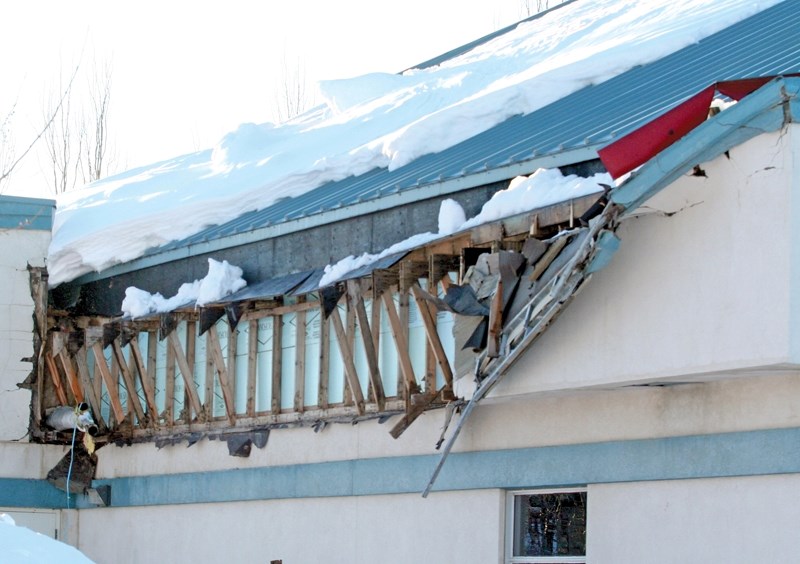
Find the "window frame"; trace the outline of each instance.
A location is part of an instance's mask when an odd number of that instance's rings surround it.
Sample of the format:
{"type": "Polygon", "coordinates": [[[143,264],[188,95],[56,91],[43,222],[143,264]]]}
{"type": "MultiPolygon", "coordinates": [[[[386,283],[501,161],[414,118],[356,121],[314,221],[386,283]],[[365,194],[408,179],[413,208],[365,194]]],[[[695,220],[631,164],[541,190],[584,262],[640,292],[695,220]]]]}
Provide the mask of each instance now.
{"type": "MultiPolygon", "coordinates": [[[[576,486],[578,487],[554,488],[537,488],[513,490],[506,491],[505,557],[503,561],[506,564],[546,564],[550,563],[567,564],[586,564],[588,555],[576,556],[513,556],[513,549],[515,529],[514,513],[515,497],[521,495],[532,495],[578,493],[586,493],[588,506],[588,491],[586,486],[576,486]]],[[[588,509],[587,511],[587,530],[588,528],[588,509]]],[[[587,544],[588,542],[588,530],[587,532],[587,544]]]]}

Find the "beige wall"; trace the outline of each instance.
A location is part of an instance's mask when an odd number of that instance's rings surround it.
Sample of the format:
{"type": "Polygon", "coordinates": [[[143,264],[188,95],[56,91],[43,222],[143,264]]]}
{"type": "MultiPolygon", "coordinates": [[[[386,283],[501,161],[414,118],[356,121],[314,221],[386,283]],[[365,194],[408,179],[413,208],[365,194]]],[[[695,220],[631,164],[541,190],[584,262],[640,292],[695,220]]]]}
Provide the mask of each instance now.
{"type": "Polygon", "coordinates": [[[425,500],[419,494],[305,499],[80,511],[79,548],[98,563],[111,562],[117,564],[153,562],[188,563],[215,562],[240,563],[264,563],[281,559],[286,564],[380,564],[438,563],[489,564],[499,562],[502,552],[503,493],[498,490],[435,493],[425,500]]]}
{"type": "Polygon", "coordinates": [[[43,266],[50,238],[50,231],[42,231],[15,229],[0,230],[0,415],[0,441],[21,439],[27,434],[29,420],[31,395],[30,391],[17,388],[17,383],[24,381],[31,369],[31,364],[20,359],[33,355],[33,302],[31,297],[27,265],[43,266]]]}
{"type": "Polygon", "coordinates": [[[684,564],[717,562],[749,564],[758,562],[774,564],[796,563],[798,559],[795,526],[800,519],[800,474],[753,477],[595,485],[588,488],[588,563],[625,563],[671,564],[679,562],[684,564]]]}
{"type": "Polygon", "coordinates": [[[797,177],[793,162],[798,154],[796,125],[786,131],[759,136],[730,151],[730,158],[723,156],[702,165],[707,177],[686,175],[650,200],[637,218],[625,220],[619,230],[622,245],[608,268],[596,274],[574,301],[492,392],[495,397],[508,397],[553,390],[589,387],[609,387],[659,380],[686,381],[797,367],[797,316],[800,306],[792,289],[798,270],[798,213],[792,210],[796,205],[797,177]]]}
{"type": "MultiPolygon", "coordinates": [[[[499,402],[495,400],[480,404],[461,433],[454,451],[488,450],[719,433],[800,426],[800,378],[793,374],[743,378],[676,386],[587,391],[499,402]]],[[[185,443],[158,449],[150,443],[123,447],[107,446],[98,451],[97,478],[107,478],[287,465],[341,460],[436,453],[434,447],[444,422],[444,410],[425,413],[397,441],[389,436],[392,420],[382,425],[374,421],[350,425],[332,425],[318,434],[308,428],[275,430],[271,434],[267,445],[262,451],[254,447],[249,458],[230,457],[225,442],[203,440],[188,449],[185,443]]]]}

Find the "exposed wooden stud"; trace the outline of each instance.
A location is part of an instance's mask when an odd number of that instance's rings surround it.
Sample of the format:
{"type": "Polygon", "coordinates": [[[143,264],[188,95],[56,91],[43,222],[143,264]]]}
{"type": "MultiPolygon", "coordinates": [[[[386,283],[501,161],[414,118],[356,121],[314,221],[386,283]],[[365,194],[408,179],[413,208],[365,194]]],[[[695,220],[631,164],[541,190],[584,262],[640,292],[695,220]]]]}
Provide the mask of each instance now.
{"type": "MultiPolygon", "coordinates": [[[[188,424],[192,421],[192,408],[186,407],[191,404],[194,407],[190,394],[193,392],[197,396],[199,409],[195,409],[195,416],[200,420],[205,420],[205,413],[199,400],[199,375],[195,375],[195,361],[197,340],[198,339],[196,321],[187,321],[186,326],[186,353],[185,357],[189,370],[186,376],[191,384],[184,387],[183,412],[184,421],[188,424]]],[[[178,359],[177,350],[176,351],[176,361],[178,359]]]]}
{"type": "MultiPolygon", "coordinates": [[[[380,299],[373,299],[371,303],[370,316],[370,325],[372,336],[373,348],[374,348],[378,364],[379,364],[380,354],[381,317],[381,310],[382,308],[380,299]]],[[[369,395],[372,396],[374,395],[370,385],[369,395]]],[[[381,375],[381,380],[383,383],[383,375],[381,375]]]]}
{"type": "Polygon", "coordinates": [[[75,358],[78,375],[84,390],[86,399],[91,407],[93,416],[100,429],[105,429],[106,424],[102,416],[101,407],[100,396],[96,395],[91,379],[88,368],[87,359],[87,351],[85,345],[76,353],[75,358]]]}
{"type": "Polygon", "coordinates": [[[434,355],[441,371],[448,386],[452,386],[453,377],[451,368],[437,331],[435,317],[431,313],[426,301],[421,294],[421,288],[417,285],[413,285],[411,290],[419,310],[425,329],[428,342],[433,350],[434,355]]]}
{"type": "Polygon", "coordinates": [[[172,349],[180,372],[183,378],[187,395],[191,404],[191,409],[184,405],[184,409],[187,413],[190,420],[192,408],[195,414],[199,416],[202,414],[202,409],[193,378],[192,377],[192,371],[186,357],[183,352],[181,345],[176,333],[174,331],[167,334],[168,344],[172,349]]]}
{"type": "MultiPolygon", "coordinates": [[[[354,363],[355,361],[354,351],[355,339],[355,313],[352,307],[346,307],[346,339],[344,343],[354,363]]],[[[344,387],[343,400],[345,405],[353,405],[353,392],[351,389],[350,381],[345,378],[344,387]]],[[[360,388],[360,381],[359,383],[359,390],[360,388]]],[[[353,371],[357,374],[357,371],[353,371]]]]}
{"type": "Polygon", "coordinates": [[[57,398],[61,405],[68,406],[69,404],[64,387],[61,381],[61,377],[57,368],[55,361],[51,355],[45,353],[44,358],[53,383],[57,398]]]}
{"type": "Polygon", "coordinates": [[[294,411],[303,413],[305,400],[305,372],[306,368],[305,363],[306,335],[306,311],[304,310],[296,313],[296,335],[295,358],[295,380],[294,411]]]}
{"type": "MultiPolygon", "coordinates": [[[[426,339],[425,354],[425,371],[424,375],[425,391],[429,394],[436,389],[436,374],[437,363],[436,354],[429,339],[426,339]]],[[[423,301],[417,301],[417,305],[420,309],[424,308],[427,310],[424,315],[421,311],[419,315],[423,316],[423,321],[427,317],[433,320],[434,330],[436,325],[436,311],[431,302],[425,300],[423,301]]]]}
{"type": "Polygon", "coordinates": [[[150,422],[153,426],[158,427],[159,415],[155,398],[155,373],[149,372],[140,348],[138,340],[138,336],[134,336],[129,343],[130,352],[141,381],[150,422]]]}
{"type": "Polygon", "coordinates": [[[211,350],[212,346],[210,332],[206,332],[205,363],[204,386],[204,401],[203,403],[204,417],[205,421],[210,421],[214,418],[215,388],[215,368],[211,350]]]}
{"type": "MultiPolygon", "coordinates": [[[[406,346],[403,350],[403,354],[410,358],[409,342],[410,332],[410,319],[409,294],[407,290],[400,290],[398,286],[398,314],[400,322],[401,331],[405,338],[406,346]]],[[[403,397],[407,402],[410,397],[410,393],[419,389],[419,385],[416,381],[416,376],[412,370],[411,374],[414,381],[413,383],[412,390],[409,394],[403,397]]],[[[404,384],[402,387],[407,388],[404,384]]]]}
{"type": "Polygon", "coordinates": [[[228,342],[227,369],[229,377],[229,381],[233,394],[234,415],[236,412],[236,400],[237,378],[237,368],[238,340],[239,332],[237,326],[230,326],[228,342]]]}
{"type": "MultiPolygon", "coordinates": [[[[92,380],[92,384],[95,396],[98,400],[102,400],[102,393],[103,381],[99,374],[99,371],[95,370],[94,374],[94,378],[92,380]]],[[[87,370],[88,372],[88,352],[95,342],[99,342],[102,340],[94,340],[90,343],[88,339],[85,342],[84,348],[86,349],[86,354],[87,370]]],[[[93,355],[94,357],[94,350],[93,355]]]]}
{"type": "Polygon", "coordinates": [[[322,307],[320,305],[319,319],[320,317],[320,341],[319,364],[318,404],[319,408],[324,409],[328,409],[329,405],[328,400],[329,352],[330,343],[329,326],[329,321],[324,315],[322,307]]]}
{"type": "Polygon", "coordinates": [[[338,345],[341,353],[344,364],[346,378],[350,389],[355,399],[355,406],[359,415],[365,414],[365,408],[363,396],[352,353],[352,349],[347,346],[347,336],[338,311],[334,310],[329,317],[334,328],[338,345]]]}
{"type": "Polygon", "coordinates": [[[360,287],[357,281],[349,281],[348,285],[353,291],[348,293],[349,309],[354,309],[360,327],[369,373],[369,380],[371,387],[372,397],[378,406],[379,411],[383,411],[385,404],[385,395],[381,376],[379,368],[377,352],[373,339],[368,317],[362,295],[360,291],[360,287]]]}
{"type": "Polygon", "coordinates": [[[497,288],[492,298],[488,323],[487,356],[494,359],[500,355],[500,335],[502,327],[503,299],[503,282],[501,277],[497,282],[497,288]]]}
{"type": "Polygon", "coordinates": [[[283,316],[273,316],[273,337],[272,360],[272,382],[271,415],[279,415],[281,411],[281,389],[282,367],[282,352],[283,316]]]}
{"type": "Polygon", "coordinates": [[[382,298],[387,312],[390,328],[395,344],[397,350],[402,380],[398,390],[404,390],[406,399],[418,391],[418,387],[413,370],[409,354],[407,337],[395,307],[391,293],[385,293],[382,298]]]}
{"type": "Polygon", "coordinates": [[[175,422],[174,410],[175,404],[175,390],[176,368],[176,360],[173,348],[167,342],[166,353],[165,384],[165,408],[163,413],[163,417],[169,427],[173,426],[175,422]]]}
{"type": "Polygon", "coordinates": [[[79,382],[78,376],[72,364],[72,361],[68,353],[66,348],[62,348],[58,354],[58,358],[66,376],[68,385],[73,397],[77,403],[84,402],[84,395],[79,382]]]}
{"type": "Polygon", "coordinates": [[[231,425],[235,425],[235,412],[234,397],[230,375],[226,366],[222,352],[221,345],[216,325],[212,325],[207,332],[208,338],[208,349],[210,349],[212,359],[217,372],[221,388],[227,416],[231,425]]]}
{"type": "MultiPolygon", "coordinates": [[[[112,352],[110,356],[110,373],[112,377],[112,380],[115,384],[115,388],[119,393],[120,387],[120,372],[118,360],[112,349],[112,352]]],[[[126,418],[129,418],[132,422],[133,416],[133,409],[130,401],[126,396],[125,409],[126,418]]],[[[104,340],[103,348],[111,347],[111,345],[116,337],[113,338],[106,345],[104,340]]],[[[114,331],[115,335],[119,336],[119,331],[114,331]]],[[[120,399],[122,400],[122,395],[120,395],[120,399]]],[[[126,393],[127,395],[127,388],[126,393]]]]}
{"type": "Polygon", "coordinates": [[[152,382],[153,392],[153,406],[154,420],[160,423],[160,416],[158,409],[156,397],[157,395],[157,349],[158,343],[156,331],[147,331],[147,372],[150,376],[150,381],[152,382]]]}
{"type": "Polygon", "coordinates": [[[125,418],[125,413],[120,400],[119,393],[116,380],[109,369],[103,350],[101,342],[96,342],[91,346],[94,353],[96,367],[100,373],[102,378],[105,383],[109,398],[112,411],[117,424],[121,424],[125,418]]]}
{"type": "Polygon", "coordinates": [[[135,379],[129,368],[121,347],[119,339],[112,341],[112,349],[115,356],[121,372],[124,384],[127,390],[128,403],[132,408],[141,426],[147,426],[147,420],[145,413],[138,396],[135,383],[135,379]]]}
{"type": "Polygon", "coordinates": [[[257,371],[258,339],[258,320],[251,318],[248,322],[248,364],[246,414],[252,418],[255,414],[256,387],[257,371]]]}

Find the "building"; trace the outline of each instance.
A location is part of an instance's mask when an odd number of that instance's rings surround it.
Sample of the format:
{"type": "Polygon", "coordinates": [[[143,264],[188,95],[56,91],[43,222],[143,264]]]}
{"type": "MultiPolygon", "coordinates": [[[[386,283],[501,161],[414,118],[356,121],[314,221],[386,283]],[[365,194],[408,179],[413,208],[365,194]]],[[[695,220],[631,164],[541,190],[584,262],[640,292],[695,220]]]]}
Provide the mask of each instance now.
{"type": "MultiPolygon", "coordinates": [[[[5,471],[0,506],[57,510],[68,524],[68,539],[95,560],[346,562],[623,562],[792,561],[800,479],[796,276],[797,272],[797,109],[800,1],[786,0],[668,55],[502,123],[435,155],[335,182],[56,288],[32,357],[31,443],[1,446],[41,462],[5,471]],[[470,216],[516,175],[547,165],[587,176],[606,169],[618,177],[642,165],[621,185],[481,223],[364,264],[325,284],[321,267],[350,253],[375,252],[434,225],[443,198],[456,199],[470,216]],[[134,285],[173,294],[180,282],[201,277],[210,257],[242,266],[248,287],[198,308],[193,302],[136,320],[118,314],[125,288],[134,285]],[[88,403],[99,428],[95,455],[78,446],[76,455],[95,475],[75,478],[86,493],[68,497],[51,485],[73,433],[47,428],[50,408],[88,403]],[[717,93],[740,101],[709,117],[709,105],[717,93]],[[473,289],[469,305],[452,296],[473,289]]],[[[42,316],[43,292],[34,302],[42,316]]]]}

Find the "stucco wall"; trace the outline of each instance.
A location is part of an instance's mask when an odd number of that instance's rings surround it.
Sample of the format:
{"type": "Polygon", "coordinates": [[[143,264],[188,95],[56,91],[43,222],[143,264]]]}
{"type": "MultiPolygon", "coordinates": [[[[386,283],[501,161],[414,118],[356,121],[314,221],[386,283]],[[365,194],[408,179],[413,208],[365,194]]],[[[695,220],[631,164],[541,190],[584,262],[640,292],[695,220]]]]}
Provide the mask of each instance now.
{"type": "Polygon", "coordinates": [[[689,381],[797,367],[796,343],[798,304],[792,289],[797,272],[798,222],[794,159],[798,153],[796,125],[787,130],[757,137],[702,166],[705,176],[686,175],[650,200],[636,218],[625,220],[618,231],[622,245],[608,268],[596,274],[561,316],[508,373],[492,393],[494,397],[507,397],[554,390],[588,387],[608,387],[659,380],[689,381]]]}
{"type": "Polygon", "coordinates": [[[776,564],[797,562],[797,548],[792,531],[800,518],[800,474],[770,476],[595,485],[588,488],[588,561],[592,563],[700,563],[718,562],[747,564],[757,562],[776,564]]]}
{"type": "Polygon", "coordinates": [[[30,391],[17,388],[17,383],[24,381],[31,369],[32,364],[21,360],[33,355],[33,309],[27,265],[43,266],[50,238],[50,231],[15,229],[1,229],[0,234],[0,411],[0,440],[16,440],[24,437],[27,433],[30,414],[30,391]]]}
{"type": "MultiPolygon", "coordinates": [[[[473,413],[454,448],[454,452],[523,448],[737,432],[750,430],[800,427],[800,379],[795,375],[775,375],[664,387],[628,388],[623,390],[580,392],[481,404],[473,413]]],[[[97,479],[281,466],[385,457],[399,457],[432,454],[444,421],[444,410],[430,411],[420,418],[396,441],[388,434],[393,420],[383,424],[373,421],[350,425],[332,425],[317,434],[310,428],[282,429],[273,431],[265,449],[254,448],[249,458],[230,457],[225,442],[204,440],[188,448],[185,443],[157,449],[151,443],[120,447],[110,445],[98,450],[97,479]]]]}
{"type": "Polygon", "coordinates": [[[441,493],[423,500],[418,494],[290,500],[117,509],[87,510],[81,512],[78,545],[85,554],[96,561],[117,563],[168,562],[176,563],[207,562],[255,563],[281,559],[285,564],[324,562],[328,564],[451,562],[482,564],[499,562],[502,551],[503,493],[498,490],[441,493]]]}

